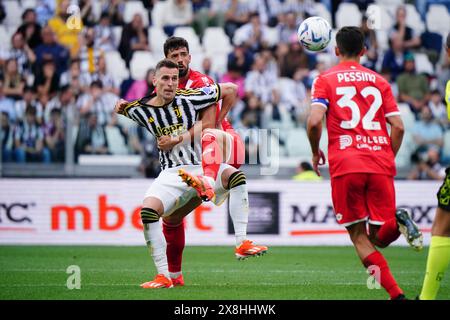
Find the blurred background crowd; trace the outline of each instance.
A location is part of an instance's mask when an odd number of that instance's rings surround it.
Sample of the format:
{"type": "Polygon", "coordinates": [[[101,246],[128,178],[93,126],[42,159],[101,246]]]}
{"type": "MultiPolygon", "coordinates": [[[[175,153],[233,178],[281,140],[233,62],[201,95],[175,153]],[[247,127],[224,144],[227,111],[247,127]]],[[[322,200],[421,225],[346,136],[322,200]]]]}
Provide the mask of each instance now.
{"type": "MultiPolygon", "coordinates": [[[[324,52],[318,54],[306,52],[297,40],[297,27],[309,16],[319,15],[327,19],[335,31],[345,25],[360,25],[366,36],[367,55],[362,60],[363,65],[380,73],[390,82],[397,98],[406,128],[404,144],[397,158],[397,165],[404,170],[403,179],[442,179],[445,165],[450,162],[450,133],[444,97],[445,84],[450,77],[449,61],[444,51],[445,38],[450,30],[450,1],[396,1],[228,0],[71,0],[0,0],[0,95],[2,163],[66,163],[68,155],[76,163],[85,155],[140,156],[142,160],[139,168],[143,175],[151,177],[158,173],[159,163],[154,139],[144,130],[126,119],[113,113],[114,103],[119,97],[129,100],[138,99],[152,91],[153,68],[163,56],[163,43],[170,35],[181,36],[189,41],[193,68],[207,74],[217,81],[230,81],[239,85],[239,98],[229,117],[236,129],[248,130],[245,136],[248,158],[255,157],[261,147],[256,129],[279,129],[270,132],[268,144],[279,144],[280,157],[288,164],[310,159],[310,150],[305,129],[312,81],[316,76],[336,63],[333,40],[324,52]]],[[[326,131],[322,146],[326,151],[326,131]]]]}

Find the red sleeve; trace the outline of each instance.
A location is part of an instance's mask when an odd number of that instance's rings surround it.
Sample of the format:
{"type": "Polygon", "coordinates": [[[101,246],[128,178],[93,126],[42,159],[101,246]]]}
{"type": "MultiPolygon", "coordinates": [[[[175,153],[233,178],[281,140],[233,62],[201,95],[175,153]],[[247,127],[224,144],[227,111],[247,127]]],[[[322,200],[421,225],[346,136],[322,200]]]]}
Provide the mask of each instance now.
{"type": "Polygon", "coordinates": [[[322,76],[318,75],[313,82],[311,92],[311,104],[319,104],[325,107],[326,108],[328,108],[329,104],[329,97],[328,88],[325,80],[322,76]]]}

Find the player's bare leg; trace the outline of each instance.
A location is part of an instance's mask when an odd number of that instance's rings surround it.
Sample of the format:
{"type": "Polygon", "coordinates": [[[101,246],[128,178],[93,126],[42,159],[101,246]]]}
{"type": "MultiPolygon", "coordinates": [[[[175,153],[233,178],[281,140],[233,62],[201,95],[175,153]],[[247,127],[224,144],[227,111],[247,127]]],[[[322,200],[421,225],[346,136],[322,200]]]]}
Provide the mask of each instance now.
{"type": "Polygon", "coordinates": [[[366,222],[359,222],[347,227],[348,232],[358,255],[364,266],[374,273],[375,278],[389,294],[391,299],[405,299],[403,292],[399,287],[391,273],[387,262],[381,253],[377,251],[374,245],[370,240],[367,234],[366,226],[366,222]],[[379,271],[379,277],[377,277],[377,271],[379,271]]]}
{"type": "Polygon", "coordinates": [[[167,244],[167,250],[166,250],[168,262],[168,268],[171,279],[174,286],[184,286],[184,280],[182,272],[182,256],[185,245],[185,230],[183,220],[185,216],[186,216],[201,204],[202,202],[200,198],[194,198],[183,207],[178,209],[169,216],[163,218],[163,231],[167,244]]]}
{"type": "Polygon", "coordinates": [[[162,228],[160,218],[164,211],[163,205],[160,199],[153,197],[148,197],[144,199],[143,206],[141,210],[141,217],[144,229],[143,231],[147,247],[157,269],[157,274],[154,280],[141,284],[141,287],[148,289],[169,288],[173,287],[173,285],[169,275],[168,265],[166,251],[166,241],[162,231],[162,228]]]}

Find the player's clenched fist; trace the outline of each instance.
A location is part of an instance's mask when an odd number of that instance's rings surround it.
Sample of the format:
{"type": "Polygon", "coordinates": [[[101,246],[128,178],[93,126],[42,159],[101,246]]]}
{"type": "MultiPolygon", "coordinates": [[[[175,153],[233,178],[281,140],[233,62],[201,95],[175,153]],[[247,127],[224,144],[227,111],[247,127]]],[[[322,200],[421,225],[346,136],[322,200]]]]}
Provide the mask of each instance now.
{"type": "Polygon", "coordinates": [[[162,136],[158,138],[157,143],[158,148],[163,151],[168,151],[172,149],[172,148],[183,140],[182,136],[177,136],[173,137],[168,135],[164,136],[162,136]]]}
{"type": "Polygon", "coordinates": [[[120,99],[116,102],[114,110],[117,113],[122,114],[124,110],[124,109],[129,102],[123,99],[120,99]]]}

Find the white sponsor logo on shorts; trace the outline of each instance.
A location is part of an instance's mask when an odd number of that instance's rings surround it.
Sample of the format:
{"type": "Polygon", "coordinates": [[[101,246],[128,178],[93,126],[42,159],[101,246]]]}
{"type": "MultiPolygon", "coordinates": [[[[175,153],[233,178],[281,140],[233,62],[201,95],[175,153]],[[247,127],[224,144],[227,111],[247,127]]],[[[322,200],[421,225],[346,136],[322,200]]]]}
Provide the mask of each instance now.
{"type": "Polygon", "coordinates": [[[338,213],[337,215],[336,213],[336,217],[337,221],[341,221],[343,217],[342,214],[338,213]]]}

